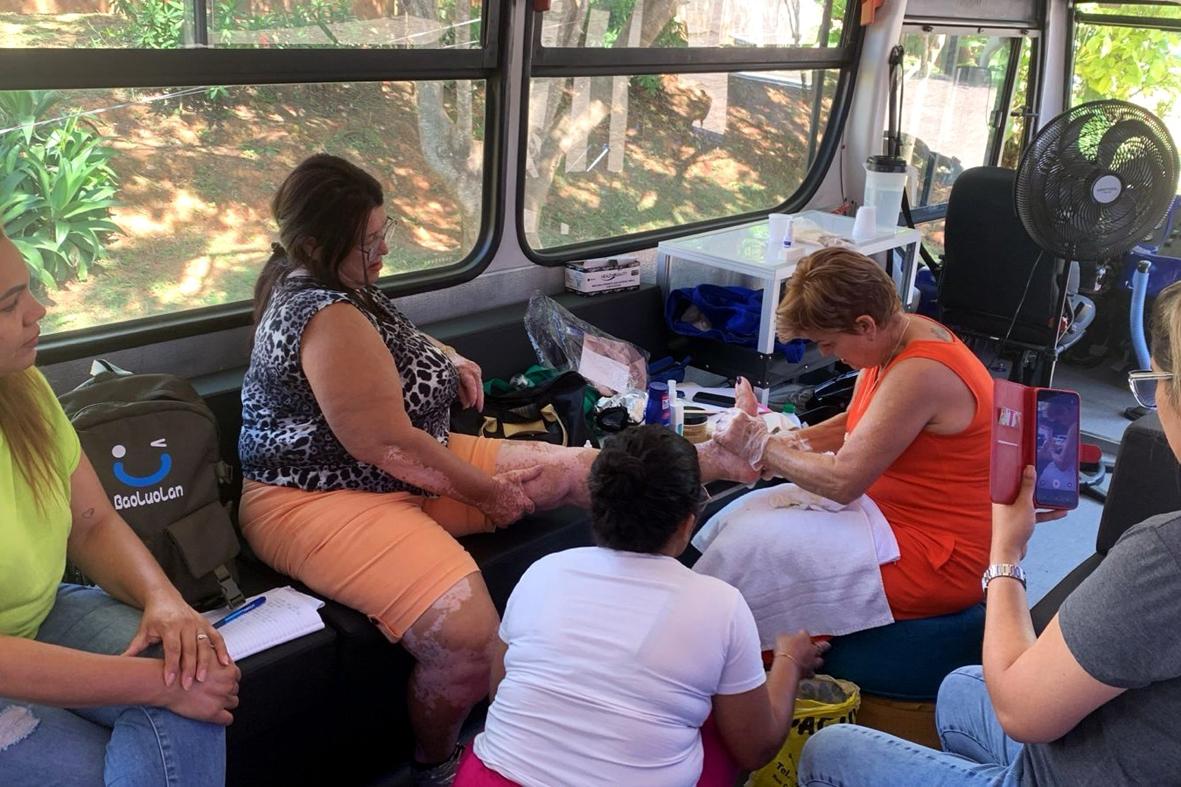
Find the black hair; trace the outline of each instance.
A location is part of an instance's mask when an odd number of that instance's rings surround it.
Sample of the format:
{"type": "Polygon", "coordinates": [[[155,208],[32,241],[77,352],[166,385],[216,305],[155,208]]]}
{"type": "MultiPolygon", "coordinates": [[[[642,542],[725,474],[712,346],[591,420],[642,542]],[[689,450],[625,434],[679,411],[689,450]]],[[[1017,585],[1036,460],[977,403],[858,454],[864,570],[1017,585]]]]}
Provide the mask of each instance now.
{"type": "Polygon", "coordinates": [[[606,548],[643,553],[655,553],[663,548],[688,515],[696,513],[701,502],[701,473],[695,446],[664,427],[650,425],[631,428],[610,438],[592,465],[588,481],[591,499],[592,527],[596,543],[606,548]]]}
{"type": "Polygon", "coordinates": [[[272,200],[271,210],[279,229],[280,243],[272,245],[272,253],[261,272],[254,291],[254,314],[257,321],[266,308],[275,285],[289,272],[298,267],[305,268],[316,282],[328,288],[343,291],[349,290],[340,279],[339,271],[341,263],[361,240],[371,211],[384,203],[381,184],[371,175],[345,159],[321,152],[305,159],[283,181],[272,200]],[[309,252],[309,245],[320,252],[314,255],[309,252]]]}

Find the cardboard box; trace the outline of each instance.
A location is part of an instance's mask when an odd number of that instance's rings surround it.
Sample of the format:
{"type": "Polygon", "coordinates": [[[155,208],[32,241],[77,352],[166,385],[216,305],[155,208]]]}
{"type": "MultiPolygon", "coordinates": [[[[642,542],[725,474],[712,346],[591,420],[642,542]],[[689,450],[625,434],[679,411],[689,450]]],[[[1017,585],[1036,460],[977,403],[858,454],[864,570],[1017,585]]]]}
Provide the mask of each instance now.
{"type": "Polygon", "coordinates": [[[569,291],[585,295],[594,295],[606,292],[635,289],[640,285],[640,265],[637,258],[624,256],[590,260],[567,264],[565,268],[565,287],[569,291]]]}

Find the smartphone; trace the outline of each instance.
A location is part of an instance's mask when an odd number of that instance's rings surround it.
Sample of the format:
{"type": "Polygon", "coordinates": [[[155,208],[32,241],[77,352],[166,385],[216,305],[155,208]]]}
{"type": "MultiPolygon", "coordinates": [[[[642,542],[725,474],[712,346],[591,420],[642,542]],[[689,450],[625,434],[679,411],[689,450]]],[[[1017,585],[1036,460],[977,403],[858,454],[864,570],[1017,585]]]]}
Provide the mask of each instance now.
{"type": "Polygon", "coordinates": [[[1073,509],[1078,506],[1079,484],[1079,437],[1080,399],[1076,392],[1053,389],[1039,388],[1034,390],[1036,439],[1035,444],[1037,477],[1034,495],[1035,505],[1040,508],[1073,509]]]}
{"type": "Polygon", "coordinates": [[[1034,464],[1037,473],[1033,501],[1038,508],[1072,509],[1078,506],[1078,480],[1080,399],[1076,393],[1057,389],[1033,388],[999,379],[994,386],[994,418],[992,428],[990,483],[991,499],[998,503],[1012,503],[1018,495],[1023,467],[1034,464]]]}

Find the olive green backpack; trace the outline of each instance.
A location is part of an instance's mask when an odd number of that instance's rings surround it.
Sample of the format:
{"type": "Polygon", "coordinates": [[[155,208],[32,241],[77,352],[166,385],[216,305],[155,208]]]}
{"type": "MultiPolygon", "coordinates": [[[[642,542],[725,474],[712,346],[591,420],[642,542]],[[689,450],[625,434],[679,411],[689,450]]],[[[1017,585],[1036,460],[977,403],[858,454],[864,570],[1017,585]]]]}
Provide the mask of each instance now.
{"type": "Polygon", "coordinates": [[[222,486],[228,479],[228,466],[220,461],[217,419],[187,380],[168,374],[132,374],[103,361],[95,361],[91,378],[59,398],[77,432],[84,450],[118,513],[128,522],[187,601],[198,609],[240,605],[244,599],[236,581],[235,558],[241,548],[221,493],[222,486]]]}

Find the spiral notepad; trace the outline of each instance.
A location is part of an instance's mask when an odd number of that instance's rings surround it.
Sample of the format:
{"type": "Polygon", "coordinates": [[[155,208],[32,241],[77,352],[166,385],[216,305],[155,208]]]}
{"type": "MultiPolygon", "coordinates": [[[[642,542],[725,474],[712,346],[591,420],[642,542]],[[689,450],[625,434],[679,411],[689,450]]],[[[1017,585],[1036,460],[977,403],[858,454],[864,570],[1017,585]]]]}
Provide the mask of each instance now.
{"type": "MultiPolygon", "coordinates": [[[[325,625],[317,610],[325,605],[323,601],[295,590],[287,585],[258,595],[266,596],[266,602],[257,608],[226,624],[218,630],[225,640],[229,654],[236,661],[270,648],[322,629],[325,625]]],[[[231,612],[228,606],[202,614],[213,623],[231,612]]],[[[259,596],[253,596],[246,600],[251,601],[259,596]]]]}

